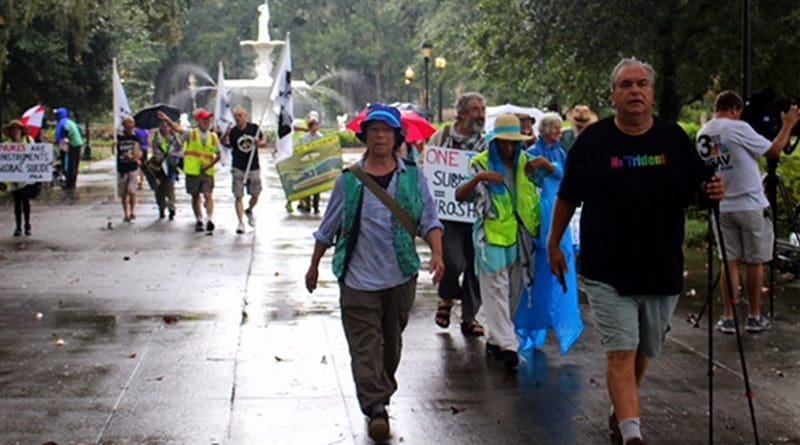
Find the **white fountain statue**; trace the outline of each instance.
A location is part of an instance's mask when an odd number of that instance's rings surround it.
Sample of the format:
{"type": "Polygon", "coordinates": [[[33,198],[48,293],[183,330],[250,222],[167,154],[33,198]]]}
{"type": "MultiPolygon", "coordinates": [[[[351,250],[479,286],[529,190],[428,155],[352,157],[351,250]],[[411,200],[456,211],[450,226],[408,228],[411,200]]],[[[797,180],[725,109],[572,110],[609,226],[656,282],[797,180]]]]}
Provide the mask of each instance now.
{"type": "Polygon", "coordinates": [[[273,64],[270,57],[274,48],[285,43],[279,40],[271,40],[269,34],[269,22],[270,16],[268,2],[265,0],[263,4],[258,7],[259,15],[257,41],[247,40],[239,42],[241,46],[251,47],[255,52],[256,56],[254,69],[256,74],[254,79],[236,79],[226,80],[226,86],[230,89],[234,96],[244,96],[250,98],[251,104],[250,117],[252,121],[274,127],[278,121],[270,99],[270,95],[274,80],[272,76],[273,64]]]}

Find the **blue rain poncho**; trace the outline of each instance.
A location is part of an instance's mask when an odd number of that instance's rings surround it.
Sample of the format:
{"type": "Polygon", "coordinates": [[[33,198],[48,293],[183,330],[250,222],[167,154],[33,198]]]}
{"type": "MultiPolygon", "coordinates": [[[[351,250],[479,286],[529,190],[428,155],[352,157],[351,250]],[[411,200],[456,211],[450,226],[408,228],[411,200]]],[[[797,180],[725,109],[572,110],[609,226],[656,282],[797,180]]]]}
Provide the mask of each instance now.
{"type": "Polygon", "coordinates": [[[544,146],[544,142],[541,138],[529,151],[531,158],[542,156],[548,159],[556,168],[552,174],[538,168],[535,175],[535,183],[541,187],[540,202],[541,220],[540,233],[534,240],[534,251],[532,263],[533,273],[533,283],[523,290],[515,319],[516,332],[520,339],[520,350],[541,349],[545,343],[548,329],[553,329],[559,341],[561,354],[566,354],[572,347],[583,332],[584,326],[578,303],[578,286],[576,268],[576,255],[571,233],[568,226],[561,241],[561,248],[569,269],[565,277],[567,288],[566,295],[548,263],[547,242],[558,190],[563,174],[563,165],[565,154],[558,143],[552,148],[544,146]]]}

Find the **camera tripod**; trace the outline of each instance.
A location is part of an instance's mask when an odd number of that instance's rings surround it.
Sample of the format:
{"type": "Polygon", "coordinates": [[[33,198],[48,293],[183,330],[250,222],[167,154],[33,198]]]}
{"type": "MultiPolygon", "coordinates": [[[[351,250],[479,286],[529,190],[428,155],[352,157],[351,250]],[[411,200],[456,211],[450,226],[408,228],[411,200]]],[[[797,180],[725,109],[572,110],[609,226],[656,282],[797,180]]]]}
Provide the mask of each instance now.
{"type": "MultiPolygon", "coordinates": [[[[718,275],[714,276],[713,266],[714,262],[713,248],[714,244],[714,229],[718,237],[723,266],[727,264],[727,258],[721,226],[719,219],[719,203],[714,203],[708,213],[707,252],[707,294],[703,309],[694,322],[694,326],[698,327],[704,311],[708,309],[707,320],[708,350],[708,366],[709,392],[708,397],[709,429],[709,445],[713,444],[714,440],[713,413],[713,401],[714,355],[713,340],[714,336],[713,297],[714,291],[722,276],[726,280],[727,288],[732,291],[732,281],[729,267],[723,267],[718,275]]],[[[737,346],[740,359],[745,388],[745,392],[748,402],[755,444],[760,445],[758,431],[753,402],[753,394],[751,389],[744,350],[738,318],[737,308],[735,302],[731,301],[737,346]]]]}

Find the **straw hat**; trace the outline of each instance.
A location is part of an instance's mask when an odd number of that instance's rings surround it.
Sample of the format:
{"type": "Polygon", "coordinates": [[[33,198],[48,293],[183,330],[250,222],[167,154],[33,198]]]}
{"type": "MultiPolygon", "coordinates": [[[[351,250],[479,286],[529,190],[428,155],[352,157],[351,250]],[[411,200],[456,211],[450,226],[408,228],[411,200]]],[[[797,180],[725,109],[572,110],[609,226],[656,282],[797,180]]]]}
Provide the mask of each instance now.
{"type": "Polygon", "coordinates": [[[3,127],[3,134],[7,137],[11,137],[11,129],[16,127],[21,129],[23,135],[27,135],[28,131],[27,127],[18,119],[15,119],[10,121],[7,125],[3,127]]]}
{"type": "Polygon", "coordinates": [[[598,120],[597,114],[592,111],[589,106],[585,105],[577,105],[567,112],[567,120],[571,122],[575,126],[581,126],[581,127],[592,124],[598,120]]]}
{"type": "Polygon", "coordinates": [[[490,142],[495,139],[514,141],[528,141],[534,138],[531,136],[525,135],[521,133],[520,122],[519,118],[513,114],[502,114],[495,119],[494,128],[491,132],[488,138],[490,142]]]}

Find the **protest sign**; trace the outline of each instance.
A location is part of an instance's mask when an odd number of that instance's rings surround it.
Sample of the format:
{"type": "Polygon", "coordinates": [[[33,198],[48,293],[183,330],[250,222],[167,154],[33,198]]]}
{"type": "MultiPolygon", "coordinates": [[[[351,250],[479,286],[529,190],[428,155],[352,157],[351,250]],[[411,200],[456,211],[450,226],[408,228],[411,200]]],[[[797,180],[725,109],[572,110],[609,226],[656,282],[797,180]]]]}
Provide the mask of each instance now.
{"type": "Polygon", "coordinates": [[[331,135],[310,142],[295,146],[292,155],[276,164],[281,183],[288,200],[295,201],[333,188],[335,180],[341,173],[343,166],[341,155],[341,146],[337,135],[331,135]]]}
{"type": "Polygon", "coordinates": [[[0,143],[0,181],[19,182],[50,182],[52,178],[53,144],[0,143]]]}
{"type": "Polygon", "coordinates": [[[425,146],[423,170],[436,205],[440,219],[445,221],[464,222],[471,223],[475,221],[476,214],[473,202],[458,202],[455,198],[455,191],[471,174],[469,163],[470,159],[478,153],[433,146],[425,146]]]}

